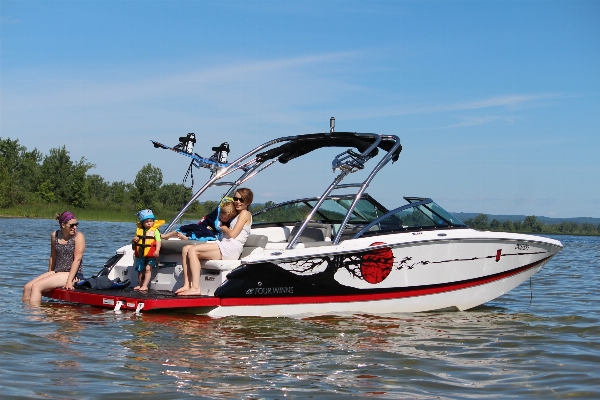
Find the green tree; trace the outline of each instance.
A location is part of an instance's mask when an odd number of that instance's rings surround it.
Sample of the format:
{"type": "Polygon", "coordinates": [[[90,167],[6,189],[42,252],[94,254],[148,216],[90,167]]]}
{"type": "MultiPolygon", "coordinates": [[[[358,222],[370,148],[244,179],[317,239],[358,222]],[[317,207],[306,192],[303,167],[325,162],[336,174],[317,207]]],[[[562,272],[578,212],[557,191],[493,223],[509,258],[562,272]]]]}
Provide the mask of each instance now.
{"type": "Polygon", "coordinates": [[[579,228],[579,224],[575,222],[569,221],[562,221],[557,227],[557,231],[564,234],[575,233],[579,228]]]}
{"type": "Polygon", "coordinates": [[[514,227],[512,221],[508,220],[507,220],[502,223],[502,227],[501,227],[503,231],[510,232],[514,231],[515,228],[514,227]]]}
{"type": "Polygon", "coordinates": [[[8,207],[18,204],[25,204],[26,202],[35,200],[35,195],[36,189],[39,184],[40,170],[39,164],[42,158],[41,153],[36,149],[29,151],[23,146],[18,143],[18,140],[4,139],[0,138],[0,207],[8,207]]]}
{"type": "Polygon", "coordinates": [[[48,193],[52,193],[51,196],[55,197],[58,201],[62,201],[66,202],[69,195],[70,183],[69,178],[73,164],[67,151],[65,145],[61,148],[54,148],[50,149],[49,154],[44,157],[41,167],[41,179],[44,183],[48,193]]]}
{"type": "Polygon", "coordinates": [[[208,200],[202,203],[197,203],[201,206],[197,209],[201,214],[205,215],[209,213],[215,209],[219,204],[217,201],[214,201],[208,200]]]}
{"type": "Polygon", "coordinates": [[[253,213],[270,207],[276,205],[276,203],[272,201],[268,201],[263,204],[255,204],[252,209],[252,211],[253,213]]]}
{"type": "Polygon", "coordinates": [[[53,203],[57,201],[57,199],[53,191],[52,185],[49,181],[45,181],[40,184],[36,193],[42,201],[46,202],[47,203],[53,203]]]}
{"type": "Polygon", "coordinates": [[[592,224],[587,223],[583,223],[581,227],[582,234],[583,233],[588,235],[592,234],[594,234],[598,231],[596,231],[596,227],[592,224]]]}
{"type": "Polygon", "coordinates": [[[41,181],[45,186],[48,199],[54,196],[56,200],[70,204],[79,207],[84,207],[89,198],[89,191],[86,179],[86,175],[88,170],[96,166],[89,163],[82,157],[78,162],[74,163],[71,159],[69,153],[64,145],[60,148],[54,148],[50,149],[49,154],[45,156],[41,165],[41,181]]]}
{"type": "Polygon", "coordinates": [[[67,197],[69,204],[82,208],[86,206],[90,198],[89,187],[87,176],[87,171],[95,166],[86,162],[83,157],[79,162],[73,164],[70,179],[70,188],[68,197],[67,197]]]}
{"type": "Polygon", "coordinates": [[[134,181],[134,185],[135,190],[133,194],[136,196],[136,202],[137,208],[150,208],[154,207],[154,202],[158,200],[158,192],[162,184],[163,176],[160,168],[154,167],[150,164],[146,164],[137,174],[134,181]]]}
{"type": "MultiPolygon", "coordinates": [[[[110,203],[119,205],[123,205],[128,204],[129,199],[131,194],[134,189],[132,184],[121,181],[116,182],[112,182],[108,188],[109,194],[109,199],[110,203]]],[[[136,206],[132,204],[133,208],[136,206]]]]}
{"type": "Polygon", "coordinates": [[[501,225],[500,221],[494,218],[490,223],[490,229],[496,231],[502,230],[501,229],[501,225]]]}
{"type": "Polygon", "coordinates": [[[171,210],[180,210],[187,202],[191,198],[192,194],[191,188],[186,187],[181,184],[170,183],[165,185],[161,186],[158,192],[158,200],[166,209],[171,210]]]}
{"type": "Polygon", "coordinates": [[[514,231],[514,232],[518,232],[522,231],[522,222],[520,221],[516,221],[513,223],[514,231]]]}
{"type": "Polygon", "coordinates": [[[86,176],[87,183],[90,199],[95,201],[100,202],[108,200],[110,196],[109,189],[110,185],[99,175],[95,174],[91,174],[86,176]]]}
{"type": "Polygon", "coordinates": [[[490,229],[489,220],[489,218],[487,214],[478,214],[474,219],[470,219],[466,221],[465,220],[465,224],[474,229],[483,231],[488,230],[490,229]]]}
{"type": "Polygon", "coordinates": [[[543,226],[543,225],[539,220],[538,221],[536,216],[527,216],[523,222],[522,226],[522,230],[526,232],[533,232],[537,233],[542,232],[543,226]]]}

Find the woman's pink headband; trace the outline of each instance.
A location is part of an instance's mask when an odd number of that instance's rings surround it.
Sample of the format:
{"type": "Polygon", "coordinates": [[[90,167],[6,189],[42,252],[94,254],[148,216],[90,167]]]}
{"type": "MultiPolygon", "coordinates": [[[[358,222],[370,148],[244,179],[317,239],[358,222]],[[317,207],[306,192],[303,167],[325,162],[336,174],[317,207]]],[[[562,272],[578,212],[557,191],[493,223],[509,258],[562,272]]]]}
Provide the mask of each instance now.
{"type": "Polygon", "coordinates": [[[71,212],[70,211],[66,211],[62,213],[59,218],[59,222],[61,225],[66,223],[67,222],[72,219],[76,219],[75,215],[71,212]]]}

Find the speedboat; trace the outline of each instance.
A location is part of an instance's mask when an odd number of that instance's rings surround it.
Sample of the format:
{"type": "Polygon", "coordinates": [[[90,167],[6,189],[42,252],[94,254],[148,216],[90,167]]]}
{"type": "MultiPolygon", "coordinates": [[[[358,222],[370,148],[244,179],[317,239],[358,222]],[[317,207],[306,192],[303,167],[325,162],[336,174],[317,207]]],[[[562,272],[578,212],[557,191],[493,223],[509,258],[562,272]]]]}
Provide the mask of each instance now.
{"type": "MultiPolygon", "coordinates": [[[[369,133],[335,132],[333,118],[328,132],[282,137],[264,143],[230,163],[226,161],[229,150],[227,142],[212,150],[216,152],[207,159],[193,152],[193,136],[182,137],[178,145],[171,147],[153,141],[155,148],[172,150],[192,159],[190,167],[210,169],[210,177],[168,225],[165,232],[175,229],[187,210],[211,187],[224,186],[224,196],[231,196],[237,188],[277,165],[300,161],[306,154],[326,148],[338,148],[342,151],[332,159],[333,182],[315,197],[292,200],[266,206],[254,212],[252,230],[239,260],[207,260],[201,262],[201,295],[181,297],[173,294],[183,283],[181,251],[184,245],[198,243],[190,240],[163,240],[158,267],[153,269],[150,290],[142,293],[131,289],[71,290],[55,289],[44,294],[48,297],[76,303],[138,312],[156,310],[178,310],[214,316],[286,316],[312,314],[417,312],[444,309],[468,310],[501,296],[533,276],[562,248],[562,243],[554,239],[517,233],[483,232],[471,229],[431,199],[422,197],[404,197],[405,202],[389,210],[366,192],[380,170],[398,160],[402,149],[398,136],[369,133]],[[344,179],[361,170],[367,178],[356,183],[342,183],[344,179]]],[[[116,282],[129,280],[132,286],[137,285],[137,274],[133,266],[133,251],[127,243],[108,260],[101,274],[116,282]]]]}

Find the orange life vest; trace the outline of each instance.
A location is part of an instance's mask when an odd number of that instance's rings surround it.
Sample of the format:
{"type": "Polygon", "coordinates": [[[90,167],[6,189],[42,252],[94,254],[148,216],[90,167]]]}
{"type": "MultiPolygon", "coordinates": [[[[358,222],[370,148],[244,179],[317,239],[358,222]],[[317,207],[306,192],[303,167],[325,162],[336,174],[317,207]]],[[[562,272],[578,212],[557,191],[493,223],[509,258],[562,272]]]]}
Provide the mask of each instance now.
{"type": "Polygon", "coordinates": [[[155,258],[156,245],[155,232],[159,227],[166,222],[163,220],[156,220],[151,228],[147,230],[144,229],[141,223],[137,223],[136,235],[139,239],[135,246],[134,250],[134,254],[136,258],[155,258]]]}

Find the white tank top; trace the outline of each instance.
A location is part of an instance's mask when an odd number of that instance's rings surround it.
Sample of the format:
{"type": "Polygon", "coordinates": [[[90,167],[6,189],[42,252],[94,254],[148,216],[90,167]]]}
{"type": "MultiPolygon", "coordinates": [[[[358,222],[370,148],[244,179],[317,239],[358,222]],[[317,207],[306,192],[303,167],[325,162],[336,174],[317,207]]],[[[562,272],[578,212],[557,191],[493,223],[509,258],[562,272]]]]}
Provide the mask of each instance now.
{"type": "MultiPolygon", "coordinates": [[[[250,234],[251,230],[252,218],[249,224],[244,225],[244,226],[236,238],[230,238],[225,233],[223,239],[217,242],[220,249],[223,260],[230,260],[239,259],[243,249],[243,247],[250,234]]],[[[237,215],[230,223],[230,227],[235,227],[238,219],[237,215]]]]}

